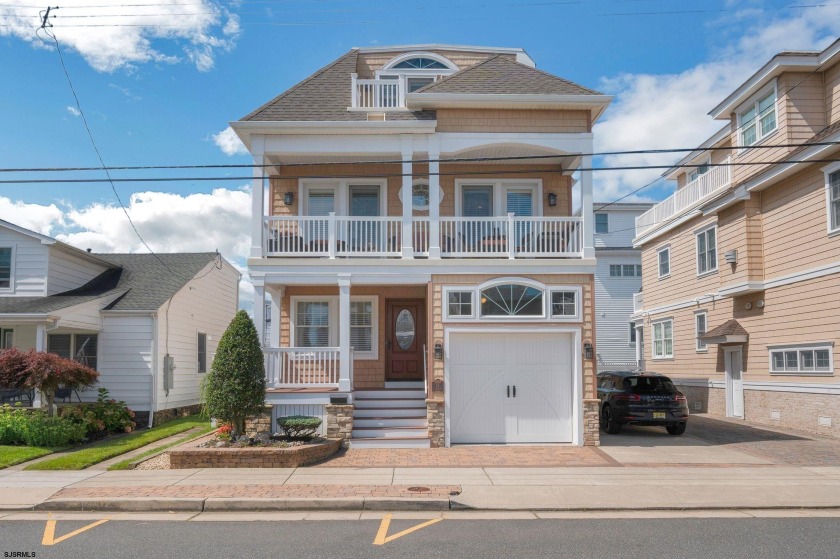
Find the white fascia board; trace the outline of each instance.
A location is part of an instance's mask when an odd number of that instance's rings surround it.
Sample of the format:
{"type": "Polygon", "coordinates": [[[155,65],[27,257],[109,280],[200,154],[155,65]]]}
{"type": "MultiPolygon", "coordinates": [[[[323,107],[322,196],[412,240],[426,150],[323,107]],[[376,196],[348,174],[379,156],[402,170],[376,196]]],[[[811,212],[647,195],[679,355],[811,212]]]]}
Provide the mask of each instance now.
{"type": "MultiPolygon", "coordinates": [[[[346,156],[353,155],[358,156],[371,154],[380,155],[388,155],[392,158],[398,159],[401,154],[401,139],[392,135],[378,134],[346,136],[323,133],[316,135],[273,135],[265,136],[264,152],[267,156],[280,155],[284,157],[320,155],[346,156]]],[[[416,147],[425,147],[422,142],[427,139],[421,136],[416,147]]]]}
{"type": "Polygon", "coordinates": [[[730,123],[720,129],[715,134],[698,146],[698,148],[687,155],[675,164],[675,166],[665,171],[661,176],[669,180],[674,180],[678,174],[685,171],[684,165],[689,163],[701,155],[708,152],[703,148],[715,147],[730,136],[730,123]]]}
{"type": "Polygon", "coordinates": [[[347,135],[374,134],[429,134],[434,132],[438,123],[434,120],[400,121],[384,121],[233,121],[229,123],[231,127],[250,151],[251,147],[251,135],[310,135],[314,134],[347,135]]]}
{"type": "Polygon", "coordinates": [[[764,282],[760,281],[748,281],[743,283],[725,285],[719,288],[718,293],[721,297],[729,298],[760,291],[764,291],[765,287],[764,282]]]}
{"type": "MultiPolygon", "coordinates": [[[[794,174],[800,170],[800,166],[806,164],[808,160],[821,158],[825,153],[837,149],[838,145],[819,145],[808,148],[796,156],[796,162],[782,163],[773,166],[770,170],[766,171],[758,176],[741,183],[740,187],[742,187],[748,192],[763,190],[771,186],[776,182],[794,174]]],[[[840,132],[839,132],[821,141],[826,143],[840,141],[840,132]]]]}
{"type": "Polygon", "coordinates": [[[599,260],[603,259],[605,260],[612,256],[621,257],[629,257],[627,256],[640,257],[641,255],[641,250],[637,249],[615,250],[610,250],[606,248],[601,248],[595,247],[595,251],[596,255],[599,260]]]}
{"type": "Polygon", "coordinates": [[[57,322],[60,317],[46,313],[2,313],[0,316],[0,324],[27,324],[51,322],[57,322]]]}
{"type": "Polygon", "coordinates": [[[635,318],[641,318],[645,316],[650,316],[690,307],[697,306],[708,301],[713,302],[721,297],[719,293],[712,293],[708,294],[704,294],[690,300],[678,302],[649,309],[642,309],[633,313],[632,316],[635,318]]]}
{"type": "Polygon", "coordinates": [[[774,78],[786,71],[800,71],[819,68],[829,63],[836,57],[840,56],[840,40],[838,40],[821,52],[815,52],[811,54],[793,55],[778,55],[773,58],[709,113],[715,119],[728,119],[731,112],[744,101],[761,89],[769,80],[774,78]]]}
{"type": "Polygon", "coordinates": [[[645,244],[651,242],[657,238],[690,220],[703,214],[698,207],[685,214],[680,218],[670,222],[666,225],[659,228],[652,229],[633,239],[633,248],[641,248],[645,244]]]}
{"type": "Polygon", "coordinates": [[[592,120],[594,122],[612,101],[613,96],[605,95],[569,95],[547,94],[480,94],[430,93],[412,93],[406,94],[406,104],[409,108],[424,109],[453,108],[499,108],[512,107],[525,109],[530,108],[553,109],[592,109],[595,113],[592,120]]]}

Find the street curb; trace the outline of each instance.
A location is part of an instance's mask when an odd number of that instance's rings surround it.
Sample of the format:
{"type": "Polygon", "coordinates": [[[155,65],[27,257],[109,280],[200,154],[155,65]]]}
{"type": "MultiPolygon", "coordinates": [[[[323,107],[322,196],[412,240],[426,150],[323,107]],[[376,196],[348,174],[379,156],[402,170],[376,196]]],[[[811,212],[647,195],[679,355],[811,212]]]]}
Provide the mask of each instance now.
{"type": "Polygon", "coordinates": [[[340,511],[357,510],[362,510],[364,505],[364,498],[282,499],[258,498],[206,498],[204,502],[204,512],[279,511],[302,510],[336,510],[340,511]]]}
{"type": "Polygon", "coordinates": [[[60,499],[46,501],[34,506],[31,510],[40,511],[86,511],[135,512],[158,512],[163,511],[186,512],[203,512],[204,499],[200,498],[122,498],[118,499],[96,498],[74,498],[60,499]]]}

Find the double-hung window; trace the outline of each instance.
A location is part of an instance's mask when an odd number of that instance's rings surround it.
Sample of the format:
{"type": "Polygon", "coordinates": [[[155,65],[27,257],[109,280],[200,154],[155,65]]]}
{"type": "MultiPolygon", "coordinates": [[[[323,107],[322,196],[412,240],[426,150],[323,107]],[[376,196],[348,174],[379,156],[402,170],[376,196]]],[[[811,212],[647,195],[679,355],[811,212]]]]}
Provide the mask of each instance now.
{"type": "Polygon", "coordinates": [[[664,247],[658,251],[658,275],[661,279],[670,275],[670,247],[664,247]]]}
{"type": "Polygon", "coordinates": [[[609,214],[605,213],[595,213],[595,233],[604,234],[609,233],[609,214]]]}
{"type": "Polygon", "coordinates": [[[673,321],[669,319],[653,323],[653,359],[673,358],[673,321]]]}
{"type": "Polygon", "coordinates": [[[298,301],[296,305],[295,336],[295,346],[308,348],[321,347],[330,347],[330,306],[328,301],[298,301]]]}
{"type": "Polygon", "coordinates": [[[373,312],[373,304],[371,300],[365,301],[351,301],[350,306],[350,344],[355,352],[373,352],[374,329],[373,324],[374,319],[373,312]]]}
{"type": "Polygon", "coordinates": [[[827,375],[833,373],[833,352],[830,344],[816,345],[804,345],[797,347],[771,347],[770,352],[770,374],[802,374],[827,375]]]}
{"type": "Polygon", "coordinates": [[[350,331],[349,344],[354,352],[354,359],[377,359],[378,322],[377,297],[351,297],[349,317],[339,316],[339,298],[334,296],[327,296],[322,298],[307,297],[298,299],[293,296],[291,306],[294,314],[292,324],[294,346],[301,348],[313,348],[336,347],[340,342],[340,324],[345,320],[349,322],[350,331]]]}
{"type": "Polygon", "coordinates": [[[832,172],[826,172],[826,181],[829,221],[829,232],[840,232],[840,169],[837,169],[832,172]]]}
{"type": "Polygon", "coordinates": [[[746,147],[751,146],[770,134],[777,129],[776,102],[776,94],[775,89],[758,98],[757,100],[744,110],[738,113],[738,117],[740,130],[740,139],[742,147],[746,147]]]}
{"type": "Polygon", "coordinates": [[[716,227],[712,227],[698,233],[696,237],[697,253],[697,271],[698,275],[717,270],[716,231],[716,227]]]}
{"type": "Polygon", "coordinates": [[[12,286],[13,247],[0,247],[0,290],[11,290],[12,286]]]}
{"type": "Polygon", "coordinates": [[[697,352],[707,351],[707,343],[701,338],[707,331],[707,312],[699,312],[695,314],[696,347],[697,352]]]}

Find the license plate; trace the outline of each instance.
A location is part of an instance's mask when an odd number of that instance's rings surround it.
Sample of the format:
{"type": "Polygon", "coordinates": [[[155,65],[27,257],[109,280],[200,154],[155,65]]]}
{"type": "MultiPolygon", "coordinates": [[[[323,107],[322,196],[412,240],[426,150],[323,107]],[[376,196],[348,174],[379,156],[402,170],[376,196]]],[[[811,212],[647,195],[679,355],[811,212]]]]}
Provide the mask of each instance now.
{"type": "Polygon", "coordinates": [[[664,412],[653,412],[653,419],[665,419],[666,417],[666,413],[664,412]]]}

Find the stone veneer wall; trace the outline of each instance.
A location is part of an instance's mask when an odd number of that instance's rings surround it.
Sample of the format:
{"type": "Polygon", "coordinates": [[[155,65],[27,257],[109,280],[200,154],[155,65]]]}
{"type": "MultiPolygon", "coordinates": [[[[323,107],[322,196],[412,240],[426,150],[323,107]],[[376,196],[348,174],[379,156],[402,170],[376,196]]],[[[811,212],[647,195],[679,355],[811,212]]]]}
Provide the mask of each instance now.
{"type": "MultiPolygon", "coordinates": [[[[825,394],[782,392],[744,389],[745,420],[754,423],[777,428],[797,430],[840,439],[840,414],[836,411],[840,398],[834,395],[825,394]],[[831,426],[819,426],[820,417],[830,418],[831,426]],[[778,412],[779,419],[773,419],[770,412],[778,412]]],[[[686,394],[691,413],[705,413],[722,417],[726,417],[726,398],[724,389],[681,385],[677,382],[678,388],[686,394]],[[701,403],[699,411],[695,406],[697,402],[701,403]]]]}
{"type": "Polygon", "coordinates": [[[350,404],[330,404],[325,406],[327,417],[326,437],[330,438],[341,439],[341,447],[347,448],[352,437],[353,423],[353,414],[354,406],[350,404]]]}
{"type": "Polygon", "coordinates": [[[273,432],[272,419],[272,412],[273,406],[265,406],[264,412],[258,416],[246,420],[245,427],[245,434],[249,437],[254,437],[261,434],[270,434],[273,432]]]}
{"type": "MultiPolygon", "coordinates": [[[[162,424],[173,420],[179,418],[197,414],[201,412],[201,404],[190,405],[190,406],[171,408],[154,412],[153,421],[153,426],[158,426],[162,424]]],[[[138,422],[138,426],[144,426],[148,425],[148,412],[145,412],[145,422],[143,423],[138,422]]]]}
{"type": "Polygon", "coordinates": [[[293,468],[321,461],[336,453],[340,449],[341,440],[329,440],[322,443],[303,445],[286,448],[258,447],[234,448],[195,448],[169,451],[170,469],[215,468],[293,468]]]}
{"type": "Polygon", "coordinates": [[[439,399],[431,399],[426,401],[427,411],[428,433],[430,440],[430,445],[432,448],[445,447],[445,403],[442,397],[439,399]]]}
{"type": "Polygon", "coordinates": [[[588,398],[583,400],[583,442],[584,446],[600,446],[600,420],[599,416],[600,400],[588,398]]]}

